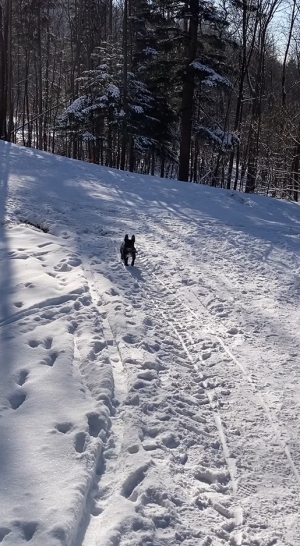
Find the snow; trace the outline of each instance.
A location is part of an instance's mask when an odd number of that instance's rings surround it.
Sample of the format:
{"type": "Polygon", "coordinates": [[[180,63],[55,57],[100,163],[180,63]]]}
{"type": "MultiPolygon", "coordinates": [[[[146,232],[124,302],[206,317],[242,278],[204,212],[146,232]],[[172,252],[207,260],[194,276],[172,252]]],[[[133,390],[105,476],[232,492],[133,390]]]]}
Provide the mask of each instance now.
{"type": "Polygon", "coordinates": [[[83,140],[86,141],[95,141],[96,139],[96,138],[93,134],[88,131],[86,131],[81,135],[83,140]]]}
{"type": "Polygon", "coordinates": [[[143,114],[144,112],[144,108],[142,106],[136,105],[130,105],[131,110],[139,114],[143,114]]]}
{"type": "Polygon", "coordinates": [[[206,65],[203,64],[198,61],[194,61],[190,64],[195,70],[203,74],[207,74],[207,75],[202,81],[202,83],[210,87],[213,87],[217,85],[217,84],[224,85],[228,87],[232,87],[232,85],[230,81],[226,77],[222,76],[206,65]]]}
{"type": "Polygon", "coordinates": [[[225,132],[219,127],[215,127],[214,129],[210,129],[202,125],[198,124],[197,129],[198,135],[205,139],[209,140],[224,151],[228,150],[239,143],[239,137],[235,133],[225,132]]]}
{"type": "Polygon", "coordinates": [[[115,85],[111,83],[111,84],[108,85],[108,89],[107,92],[109,96],[111,96],[117,100],[119,100],[121,95],[120,89],[115,85]]]}
{"type": "Polygon", "coordinates": [[[74,115],[74,117],[76,117],[80,120],[84,119],[83,118],[82,113],[83,108],[86,106],[87,100],[87,96],[83,96],[76,99],[75,100],[66,110],[66,114],[69,115],[74,115]]]}
{"type": "Polygon", "coordinates": [[[147,46],[149,47],[144,48],[143,51],[146,56],[156,56],[158,55],[158,51],[154,48],[147,46]]]}
{"type": "Polygon", "coordinates": [[[0,257],[1,261],[0,296],[1,376],[0,391],[0,542],[5,546],[41,546],[246,546],[299,545],[300,431],[300,340],[299,317],[300,267],[300,210],[298,204],[114,170],[0,142],[0,257]],[[119,247],[125,233],[136,235],[137,266],[125,268],[119,259],[119,247]]]}

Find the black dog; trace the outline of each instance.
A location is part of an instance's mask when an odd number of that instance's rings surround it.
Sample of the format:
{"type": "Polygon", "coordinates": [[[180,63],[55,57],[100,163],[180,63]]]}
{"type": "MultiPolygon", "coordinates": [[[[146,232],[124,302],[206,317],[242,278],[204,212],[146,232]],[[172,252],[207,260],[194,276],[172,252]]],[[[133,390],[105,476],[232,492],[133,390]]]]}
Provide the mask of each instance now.
{"type": "Polygon", "coordinates": [[[136,250],[134,245],[135,241],[135,237],[133,234],[130,240],[127,234],[126,233],[124,240],[121,245],[120,250],[121,258],[124,262],[124,266],[128,266],[128,258],[130,254],[132,259],[131,264],[133,267],[136,255],[136,250]]]}

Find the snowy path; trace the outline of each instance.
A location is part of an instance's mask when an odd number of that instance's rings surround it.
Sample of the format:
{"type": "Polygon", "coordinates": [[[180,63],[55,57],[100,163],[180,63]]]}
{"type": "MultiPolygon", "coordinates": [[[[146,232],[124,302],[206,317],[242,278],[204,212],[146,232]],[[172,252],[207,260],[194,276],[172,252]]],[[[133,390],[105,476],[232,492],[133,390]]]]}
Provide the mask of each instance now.
{"type": "MultiPolygon", "coordinates": [[[[135,502],[135,511],[143,516],[151,514],[145,508],[151,503],[153,514],[157,514],[158,508],[151,498],[162,497],[161,486],[157,484],[157,473],[165,478],[163,507],[167,513],[163,522],[153,517],[154,529],[143,539],[153,543],[164,539],[181,542],[200,538],[208,543],[216,537],[236,545],[251,543],[253,539],[259,544],[271,544],[281,539],[286,531],[282,513],[282,498],[289,499],[283,508],[293,515],[299,494],[299,476],[288,447],[279,430],[278,423],[251,372],[245,369],[243,361],[234,355],[235,344],[239,347],[240,327],[226,327],[221,320],[227,318],[214,315],[189,286],[185,275],[170,280],[170,255],[167,271],[141,250],[138,257],[139,268],[126,269],[115,259],[111,266],[111,280],[122,289],[109,288],[102,295],[102,304],[114,318],[113,343],[118,349],[123,371],[127,371],[129,387],[122,420],[126,422],[128,418],[127,407],[135,406],[134,418],[125,437],[138,437],[136,443],[128,448],[124,442],[124,427],[118,418],[117,430],[123,446],[119,451],[117,466],[132,468],[130,494],[124,496],[135,502]],[[174,494],[182,499],[172,519],[174,494]],[[142,331],[136,329],[143,313],[144,318],[142,331]],[[139,466],[129,454],[139,453],[139,466]],[[213,535],[203,533],[202,529],[214,529],[213,535]],[[273,480],[280,481],[280,488],[273,488],[273,480]],[[271,505],[265,502],[267,489],[271,505]],[[149,501],[148,480],[151,484],[151,496],[149,501]],[[145,451],[152,456],[144,462],[145,451]],[[150,337],[152,342],[140,342],[150,337]],[[249,404],[254,406],[249,416],[249,404]],[[128,333],[133,325],[135,333],[128,333]],[[164,527],[169,528],[165,537],[164,527]],[[174,288],[180,282],[181,288],[174,288]]],[[[104,507],[104,515],[99,521],[95,518],[83,544],[105,544],[103,537],[103,521],[110,520],[104,507]]],[[[102,291],[101,263],[93,259],[92,264],[95,287],[100,274],[99,283],[102,291]]],[[[126,532],[121,532],[135,543],[134,523],[128,531],[128,512],[125,510],[126,532]]],[[[209,287],[210,301],[221,299],[221,294],[209,287]]],[[[119,483],[117,488],[121,493],[125,486],[119,483]]]]}
{"type": "MultiPolygon", "coordinates": [[[[300,268],[299,207],[254,196],[250,199],[237,194],[107,170],[29,150],[5,147],[10,153],[10,175],[0,179],[2,190],[0,309],[1,373],[0,392],[0,542],[5,546],[39,545],[52,546],[293,546],[299,545],[300,435],[300,339],[299,318],[300,268]],[[138,254],[135,268],[125,268],[120,261],[118,249],[125,232],[136,234],[138,254]],[[46,229],[35,229],[28,221],[46,229]]],[[[7,158],[0,143],[0,162],[7,158]]]]}

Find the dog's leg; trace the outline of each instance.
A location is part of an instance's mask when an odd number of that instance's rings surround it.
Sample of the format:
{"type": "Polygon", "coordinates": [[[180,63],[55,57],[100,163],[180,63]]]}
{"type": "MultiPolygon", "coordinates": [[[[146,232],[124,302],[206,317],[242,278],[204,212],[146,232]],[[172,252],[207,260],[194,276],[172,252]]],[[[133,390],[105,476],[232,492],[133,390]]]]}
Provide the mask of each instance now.
{"type": "Polygon", "coordinates": [[[134,266],[135,258],[135,254],[132,254],[132,257],[131,266],[134,266]]]}
{"type": "Polygon", "coordinates": [[[128,256],[124,256],[124,265],[127,266],[128,266],[128,256]]]}

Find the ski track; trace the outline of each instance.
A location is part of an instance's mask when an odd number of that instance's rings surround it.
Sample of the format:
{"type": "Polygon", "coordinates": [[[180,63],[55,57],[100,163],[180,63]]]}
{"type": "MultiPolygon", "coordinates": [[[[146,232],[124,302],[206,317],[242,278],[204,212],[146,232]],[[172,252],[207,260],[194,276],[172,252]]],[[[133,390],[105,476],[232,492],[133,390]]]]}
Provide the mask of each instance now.
{"type": "MultiPolygon", "coordinates": [[[[166,278],[158,255],[149,259],[144,251],[139,250],[136,269],[126,268],[120,263],[118,250],[110,263],[109,272],[94,255],[82,259],[92,304],[97,311],[114,377],[114,394],[117,409],[111,413],[111,428],[106,438],[100,465],[89,486],[79,530],[71,546],[107,546],[111,544],[188,545],[230,544],[235,546],[250,545],[264,546],[294,544],[288,537],[281,512],[287,509],[287,518],[293,516],[299,496],[299,475],[288,446],[282,437],[275,417],[260,391],[259,383],[245,367],[242,360],[234,355],[231,341],[239,338],[241,327],[227,327],[228,313],[224,312],[224,300],[215,314],[219,282],[225,286],[225,280],[214,273],[204,282],[205,273],[201,274],[202,299],[194,291],[194,283],[185,283],[187,266],[174,279],[166,278]],[[139,335],[128,335],[128,320],[137,325],[142,312],[143,321],[152,332],[155,348],[147,346],[139,335]],[[272,499],[271,481],[277,473],[280,477],[281,499],[289,498],[284,509],[280,496],[276,493],[273,503],[265,504],[263,492],[266,486],[272,499]],[[118,331],[116,313],[126,317],[127,324],[118,331]],[[247,420],[249,402],[254,410],[256,422],[247,420]],[[242,418],[233,414],[235,405],[242,418]],[[174,489],[170,491],[169,481],[173,481],[174,489]],[[112,284],[108,289],[105,285],[106,279],[112,284]],[[240,428],[244,418],[247,426],[240,428]],[[252,447],[254,436],[258,439],[252,447]]],[[[159,228],[159,239],[164,238],[170,251],[166,260],[172,260],[172,231],[159,228]]],[[[101,238],[101,250],[110,255],[116,241],[107,236],[101,238]]],[[[194,269],[197,258],[192,257],[194,269]]]]}
{"type": "MultiPolygon", "coordinates": [[[[174,458],[174,452],[178,450],[177,439],[173,437],[173,434],[168,433],[168,426],[165,432],[166,435],[161,446],[152,442],[144,443],[144,450],[146,457],[146,461],[142,467],[135,468],[136,462],[134,468],[129,471],[129,476],[125,483],[115,484],[110,483],[112,476],[113,469],[121,465],[126,467],[131,465],[124,459],[124,452],[130,453],[130,458],[141,449],[138,441],[136,445],[130,446],[124,451],[124,444],[126,437],[122,423],[125,419],[125,428],[126,426],[126,416],[124,420],[124,414],[120,419],[120,411],[116,415],[113,419],[111,434],[111,441],[104,453],[104,461],[106,458],[106,452],[110,453],[106,463],[103,463],[103,468],[106,468],[105,475],[99,481],[99,477],[96,478],[90,488],[85,512],[89,511],[90,515],[88,524],[84,523],[86,532],[82,533],[83,523],[81,525],[81,533],[78,535],[76,543],[89,544],[98,543],[94,538],[98,536],[99,528],[104,525],[104,519],[100,514],[105,513],[105,522],[108,516],[107,511],[111,508],[105,505],[105,497],[108,498],[115,491],[123,491],[123,496],[130,499],[134,496],[135,505],[139,496],[135,493],[138,485],[144,480],[138,477],[139,473],[142,477],[146,472],[150,473],[149,469],[153,465],[153,461],[157,460],[155,466],[161,463],[161,455],[160,450],[163,449],[165,457],[167,451],[173,462],[174,458]],[[98,500],[97,509],[95,509],[95,502],[91,502],[91,498],[98,500]],[[108,477],[108,484],[105,483],[105,477],[108,477]],[[105,495],[99,494],[105,490],[105,495]],[[110,462],[115,459],[118,462],[110,462]],[[133,484],[137,479],[137,485],[133,484]],[[78,539],[82,536],[82,542],[78,539]],[[133,477],[129,478],[132,473],[133,477]],[[158,455],[155,451],[159,451],[158,455]]],[[[217,520],[220,527],[216,534],[221,537],[231,537],[233,544],[241,544],[238,529],[242,523],[241,513],[242,513],[241,507],[237,506],[236,502],[232,503],[232,507],[229,509],[227,503],[231,496],[230,489],[227,483],[229,478],[226,468],[226,460],[219,460],[219,453],[215,462],[215,469],[200,467],[199,475],[195,476],[195,469],[193,465],[189,471],[189,494],[193,496],[194,511],[199,514],[199,505],[201,512],[201,518],[203,518],[203,509],[195,483],[198,480],[200,484],[204,485],[204,490],[209,489],[206,493],[204,502],[209,513],[208,519],[217,520]],[[214,514],[213,519],[210,513],[212,510],[214,514]],[[220,487],[221,492],[217,491],[220,487]],[[210,499],[210,495],[214,498],[210,499]]],[[[175,346],[181,355],[181,359],[189,362],[182,363],[183,374],[196,374],[195,380],[191,382],[192,392],[188,396],[196,396],[186,403],[185,396],[180,390],[174,397],[178,399],[179,405],[179,415],[183,416],[181,427],[183,430],[182,434],[184,438],[183,442],[178,442],[179,445],[184,444],[193,446],[193,453],[195,450],[194,444],[199,444],[199,436],[210,443],[211,439],[211,432],[206,432],[205,428],[210,428],[214,425],[199,426],[199,422],[205,424],[208,420],[209,415],[202,419],[195,414],[190,408],[194,406],[197,408],[199,400],[200,408],[211,403],[202,386],[199,388],[197,366],[194,362],[192,356],[188,350],[180,332],[175,325],[175,321],[169,318],[163,311],[161,315],[163,323],[163,328],[166,324],[170,332],[172,342],[171,347],[175,346]],[[187,417],[185,413],[191,414],[189,418],[190,422],[189,430],[185,431],[187,417]],[[186,404],[189,409],[181,410],[180,406],[185,406],[186,404]],[[192,442],[191,436],[195,437],[192,442]]],[[[175,532],[171,539],[173,544],[175,539],[177,543],[182,543],[183,539],[182,534],[190,534],[189,526],[192,522],[195,527],[194,531],[195,537],[200,538],[202,534],[200,530],[201,526],[197,529],[197,525],[195,525],[195,515],[189,514],[181,522],[173,508],[173,516],[174,520],[178,520],[177,527],[180,526],[180,531],[175,532]]],[[[108,320],[102,311],[102,318],[107,321],[106,337],[110,338],[109,346],[114,345],[115,349],[111,355],[111,361],[117,356],[120,358],[122,369],[126,369],[128,363],[122,353],[121,344],[117,340],[113,333],[108,320]]],[[[85,271],[87,278],[93,304],[98,306],[103,307],[103,299],[95,287],[97,282],[97,275],[88,268],[88,264],[84,263],[85,271]]],[[[135,279],[135,283],[138,297],[133,305],[139,311],[146,298],[149,302],[149,310],[151,310],[154,302],[152,298],[153,294],[147,294],[140,282],[135,279]]],[[[151,541],[159,540],[166,544],[170,543],[170,537],[163,537],[164,533],[160,528],[164,529],[166,525],[161,523],[161,519],[167,518],[169,522],[169,515],[157,519],[156,528],[151,535],[151,541]],[[160,536],[157,537],[158,530],[160,536]]],[[[153,379],[150,372],[154,373],[152,367],[155,363],[149,363],[150,369],[142,363],[144,372],[138,374],[140,379],[145,380],[153,379]]],[[[142,405],[140,399],[137,403],[136,395],[132,396],[129,389],[129,398],[126,402],[129,407],[133,404],[134,408],[142,405]]],[[[146,507],[150,504],[149,499],[146,503],[142,501],[140,510],[143,518],[147,513],[146,507]]],[[[179,453],[178,457],[182,462],[181,464],[185,465],[188,457],[184,449],[184,453],[179,453]]],[[[151,404],[146,396],[147,401],[142,412],[148,414],[151,404]]],[[[156,507],[156,511],[162,510],[162,506],[169,504],[165,501],[161,500],[156,507]]],[[[138,388],[138,395],[141,399],[145,388],[143,383],[138,388]]],[[[183,488],[183,484],[180,470],[177,487],[183,488]]],[[[105,544],[106,538],[101,531],[100,544],[105,544]]],[[[116,268],[124,276],[124,272],[120,264],[116,264],[116,268]]],[[[131,428],[130,432],[131,438],[133,433],[132,426],[132,415],[129,422],[131,428]]],[[[172,499],[170,502],[176,505],[180,501],[172,499]]],[[[115,377],[118,377],[120,370],[120,366],[116,371],[115,377]]],[[[210,540],[209,536],[203,536],[204,541],[210,540]]],[[[174,358],[173,350],[171,350],[170,360],[174,358]]],[[[156,491],[157,496],[161,497],[161,491],[156,491]]],[[[153,434],[149,429],[150,438],[153,438],[153,434]]],[[[173,398],[175,393],[171,392],[169,396],[173,398]]],[[[141,422],[134,426],[140,428],[141,422]]],[[[168,491],[163,494],[169,496],[170,492],[168,491]]],[[[221,427],[220,422],[215,428],[221,427]]],[[[144,460],[140,453],[139,459],[144,460]]],[[[137,430],[137,440],[140,435],[137,430]]],[[[153,513],[153,520],[155,523],[155,517],[153,513]]],[[[171,374],[170,369],[167,374],[171,374]]],[[[138,421],[135,416],[134,421],[138,421]]],[[[121,394],[124,395],[124,389],[121,394]]],[[[217,446],[216,440],[213,440],[217,446]]],[[[164,404],[168,403],[164,400],[164,404]]]]}
{"type": "MultiPolygon", "coordinates": [[[[215,333],[214,329],[208,326],[211,335],[214,336],[225,352],[229,357],[240,369],[242,373],[253,389],[260,402],[273,429],[275,436],[281,445],[283,450],[285,453],[298,485],[300,489],[300,479],[299,474],[293,461],[288,447],[282,439],[279,431],[274,421],[274,419],[268,406],[258,391],[255,384],[243,365],[232,353],[221,338],[215,333]]],[[[192,314],[199,322],[199,317],[187,304],[182,302],[186,308],[188,313],[192,314]]],[[[170,294],[173,294],[170,288],[164,283],[152,272],[152,275],[168,290],[170,290],[170,294]]],[[[207,308],[196,297],[191,290],[192,297],[197,300],[207,313],[207,308]]],[[[224,436],[223,430],[219,433],[224,436]]]]}
{"type": "MultiPolygon", "coordinates": [[[[261,478],[266,472],[271,473],[272,463],[276,469],[285,466],[281,456],[276,452],[272,462],[256,461],[256,468],[252,468],[253,452],[247,453],[247,446],[251,446],[251,438],[247,439],[247,432],[235,430],[235,434],[244,436],[244,452],[239,456],[238,467],[235,443],[229,421],[233,413],[228,411],[227,400],[234,392],[246,419],[249,398],[248,385],[258,400],[257,409],[259,421],[268,420],[272,432],[286,457],[295,480],[299,486],[298,472],[289,452],[277,429],[270,411],[248,373],[223,340],[214,330],[221,325],[191,290],[192,303],[198,307],[197,313],[190,306],[191,302],[177,293],[170,281],[166,282],[157,276],[150,262],[141,251],[137,257],[143,271],[136,275],[136,268],[126,270],[116,256],[111,265],[110,283],[123,287],[121,291],[102,290],[98,277],[104,275],[96,258],[83,263],[92,300],[101,316],[104,335],[115,378],[115,395],[118,402],[116,414],[112,418],[111,434],[103,455],[102,472],[91,485],[86,510],[90,515],[73,545],[91,546],[114,543],[123,544],[127,539],[137,544],[138,528],[143,529],[143,523],[137,524],[136,515],[153,520],[143,544],[201,544],[210,544],[213,539],[239,546],[245,544],[272,545],[284,539],[284,529],[266,523],[273,512],[261,502],[258,492],[261,478]],[[126,314],[131,317],[142,310],[162,345],[162,330],[168,338],[168,345],[164,344],[164,355],[149,362],[140,362],[127,356],[131,349],[125,336],[120,338],[111,325],[108,315],[120,306],[127,309],[126,314]],[[164,496],[157,486],[147,487],[151,475],[162,471],[166,473],[172,469],[174,492],[166,490],[164,496]],[[121,496],[135,505],[128,510],[128,501],[123,505],[126,518],[119,515],[117,529],[107,528],[107,519],[115,517],[110,502],[114,494],[119,503],[121,496]],[[176,416],[176,425],[172,427],[172,417],[167,419],[167,426],[161,427],[159,409],[176,416]],[[142,364],[142,368],[155,386],[148,390],[138,364],[142,364]],[[125,468],[126,482],[120,482],[120,473],[114,472],[118,468],[125,468]],[[213,530],[213,534],[202,535],[203,522],[213,530]],[[164,518],[158,518],[153,515],[164,507],[164,518]],[[128,446],[128,438],[136,435],[136,442],[128,446]],[[166,395],[165,390],[171,376],[172,387],[166,395]],[[167,467],[162,460],[162,453],[170,461],[167,467]],[[231,368],[233,364],[238,368],[242,378],[231,368]],[[179,440],[173,433],[180,426],[179,440]],[[152,498],[154,487],[159,503],[152,498]],[[153,308],[158,311],[153,325],[153,308]],[[152,426],[141,424],[146,420],[152,422],[152,426]],[[151,376],[151,372],[157,368],[159,373],[151,376]],[[178,502],[177,493],[185,499],[178,502]],[[240,401],[247,392],[244,404],[240,401]],[[133,459],[139,453],[139,462],[133,459]],[[153,503],[156,508],[148,509],[153,503]],[[157,421],[160,426],[157,434],[157,421]]],[[[272,452],[274,442],[270,441],[268,457],[272,452]]],[[[153,354],[146,346],[144,356],[153,354]]],[[[298,496],[292,490],[292,499],[298,496]]]]}

